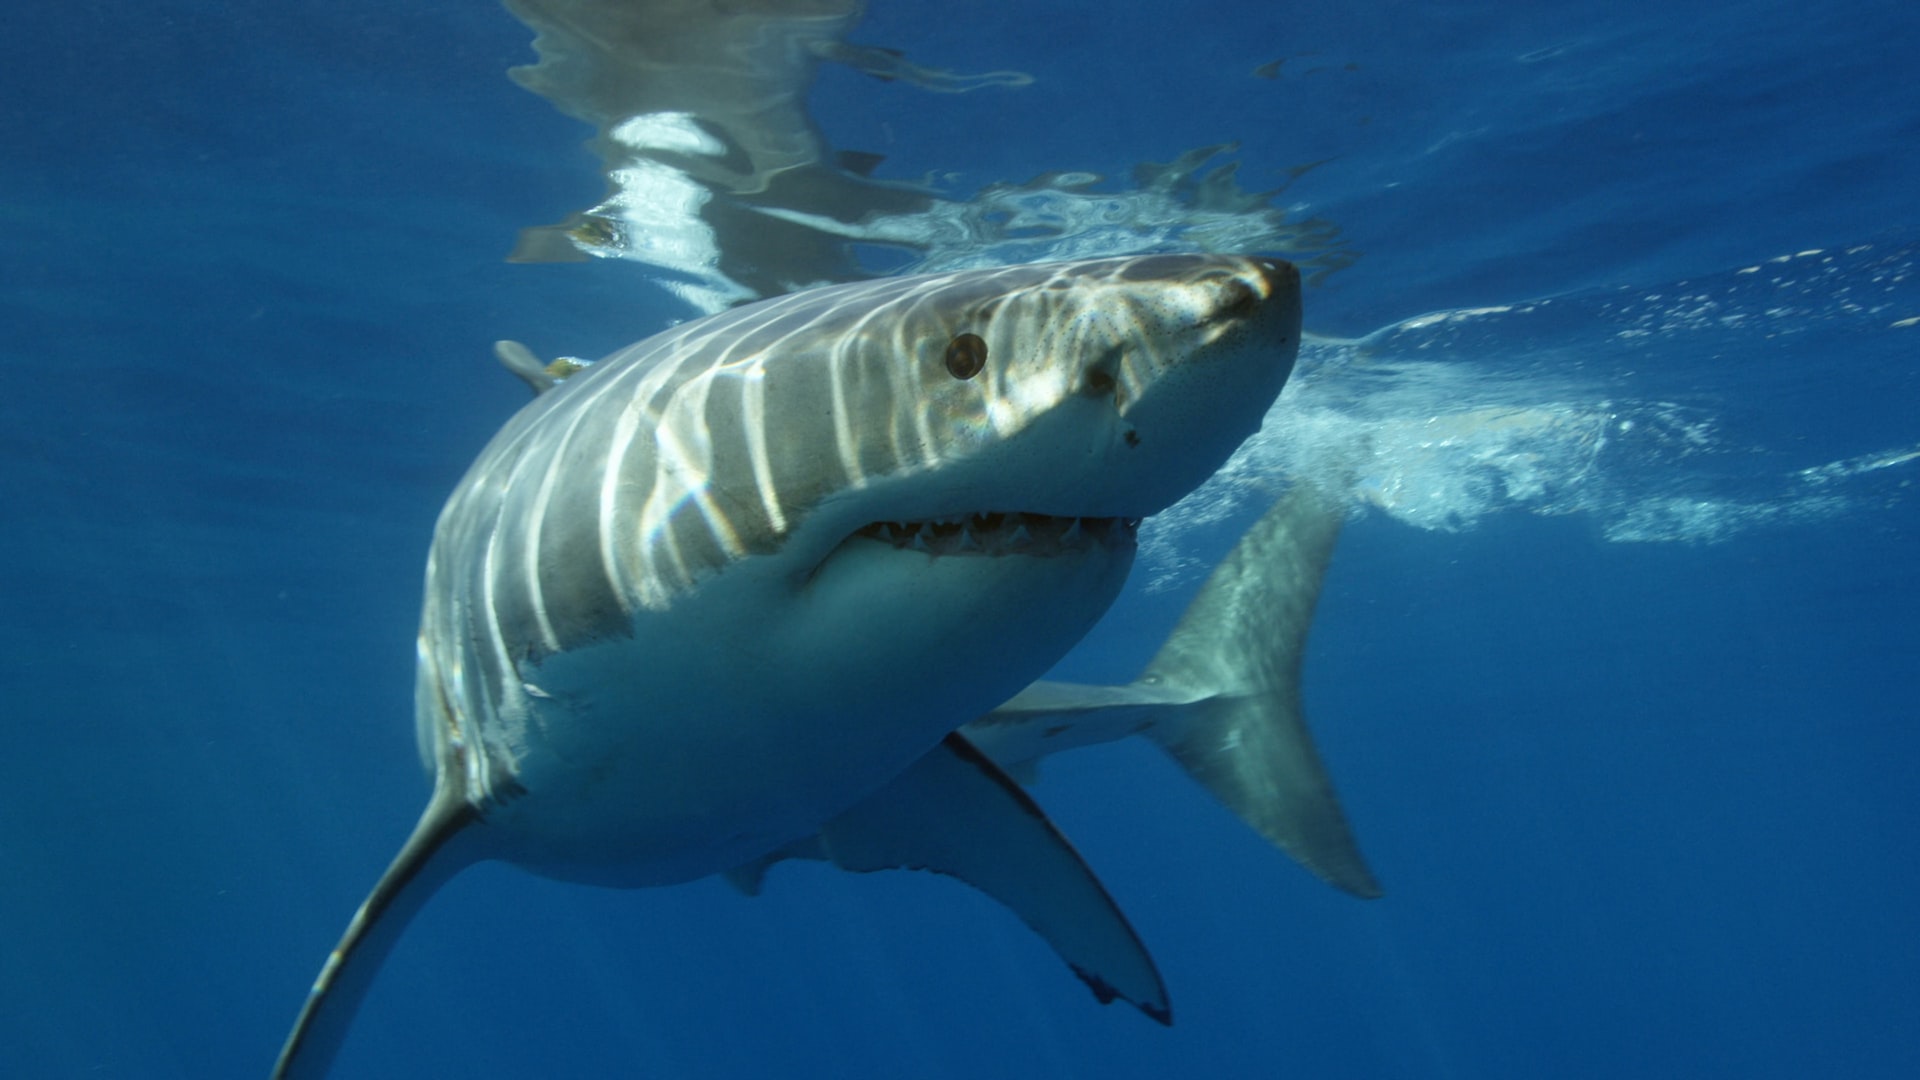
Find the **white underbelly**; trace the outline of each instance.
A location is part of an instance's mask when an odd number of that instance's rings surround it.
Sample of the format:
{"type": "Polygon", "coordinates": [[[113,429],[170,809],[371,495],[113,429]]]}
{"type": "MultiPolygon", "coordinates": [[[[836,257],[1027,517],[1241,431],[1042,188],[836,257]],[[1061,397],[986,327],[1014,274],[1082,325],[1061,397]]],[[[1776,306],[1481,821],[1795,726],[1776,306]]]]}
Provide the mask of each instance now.
{"type": "Polygon", "coordinates": [[[899,774],[947,734],[995,707],[1052,666],[1100,617],[1125,578],[1130,552],[1029,559],[950,559],[934,574],[928,558],[890,552],[833,560],[805,591],[789,591],[777,601],[741,595],[766,584],[746,576],[709,584],[698,601],[635,622],[635,636],[579,648],[522,668],[525,695],[483,725],[490,758],[525,792],[486,812],[508,859],[551,877],[634,886],[679,882],[727,870],[805,836],[899,774]]]}

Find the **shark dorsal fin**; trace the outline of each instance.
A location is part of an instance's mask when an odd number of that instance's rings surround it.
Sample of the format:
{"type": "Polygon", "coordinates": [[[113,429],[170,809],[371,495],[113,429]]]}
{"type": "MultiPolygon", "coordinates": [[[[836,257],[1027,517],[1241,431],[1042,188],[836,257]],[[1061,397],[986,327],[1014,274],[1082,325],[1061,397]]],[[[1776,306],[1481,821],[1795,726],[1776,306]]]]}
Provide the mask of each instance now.
{"type": "Polygon", "coordinates": [[[588,362],[573,357],[562,357],[544,365],[528,347],[518,341],[502,340],[494,344],[495,357],[512,373],[527,383],[536,395],[543,394],[569,377],[590,366],[588,362]]]}

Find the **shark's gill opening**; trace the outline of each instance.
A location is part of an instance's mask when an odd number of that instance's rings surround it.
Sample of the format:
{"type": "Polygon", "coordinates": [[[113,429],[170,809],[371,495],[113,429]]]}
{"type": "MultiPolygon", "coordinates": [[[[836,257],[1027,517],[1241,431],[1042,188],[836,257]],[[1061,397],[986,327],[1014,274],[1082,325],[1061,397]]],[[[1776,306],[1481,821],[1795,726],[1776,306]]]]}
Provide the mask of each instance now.
{"type": "Polygon", "coordinates": [[[938,556],[969,555],[1053,555],[1094,546],[1130,546],[1136,542],[1140,519],[1131,517],[1066,517],[1020,512],[984,512],[958,517],[912,522],[874,522],[857,530],[853,536],[886,543],[896,548],[938,556]]]}

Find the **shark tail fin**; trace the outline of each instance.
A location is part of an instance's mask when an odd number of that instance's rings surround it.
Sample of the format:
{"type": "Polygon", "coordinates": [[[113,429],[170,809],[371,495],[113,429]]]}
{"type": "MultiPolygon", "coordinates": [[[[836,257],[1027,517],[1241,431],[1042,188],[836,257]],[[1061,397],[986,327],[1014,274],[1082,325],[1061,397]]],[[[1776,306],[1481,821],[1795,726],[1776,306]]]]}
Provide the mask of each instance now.
{"type": "Polygon", "coordinates": [[[1300,690],[1301,665],[1310,621],[1345,514],[1309,482],[1300,482],[1255,524],[1209,579],[1135,686],[1191,692],[1193,705],[1167,712],[1144,732],[1193,777],[1260,834],[1331,885],[1362,898],[1378,897],[1382,891],[1360,852],[1305,723],[1300,690]]]}
{"type": "Polygon", "coordinates": [[[341,938],[329,954],[287,1038],[271,1073],[273,1080],[324,1076],[381,964],[405,928],[438,887],[473,860],[450,843],[479,816],[465,797],[462,784],[447,782],[445,773],[409,839],[358,909],[341,938]]]}

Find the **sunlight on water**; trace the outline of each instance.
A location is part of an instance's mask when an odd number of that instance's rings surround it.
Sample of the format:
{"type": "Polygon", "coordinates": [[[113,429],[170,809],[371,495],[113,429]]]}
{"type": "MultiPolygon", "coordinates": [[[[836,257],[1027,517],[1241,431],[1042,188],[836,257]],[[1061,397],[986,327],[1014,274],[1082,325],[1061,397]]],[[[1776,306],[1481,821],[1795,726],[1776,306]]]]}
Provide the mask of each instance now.
{"type": "Polygon", "coordinates": [[[608,258],[639,262],[668,273],[659,284],[704,314],[759,297],[886,273],[920,273],[1046,260],[1168,251],[1258,252],[1284,255],[1299,264],[1310,283],[1354,262],[1331,223],[1317,218],[1297,220],[1275,200],[1316,162],[1299,164],[1273,190],[1242,189],[1232,143],[1197,147],[1168,162],[1140,162],[1123,181],[1064,166],[1021,181],[994,182],[970,193],[944,192],[926,183],[874,178],[879,156],[831,149],[806,111],[807,91],[820,64],[831,63],[933,93],[1017,93],[1033,79],[1020,72],[958,73],[912,62],[893,50],[844,40],[862,13],[859,0],[831,0],[795,11],[779,5],[735,11],[693,0],[639,7],[613,7],[576,0],[511,0],[508,7],[537,32],[538,63],[513,70],[517,82],[599,129],[592,145],[603,160],[610,196],[558,224],[525,230],[512,258],[528,262],[608,258]]]}
{"type": "MultiPolygon", "coordinates": [[[[711,202],[729,199],[686,171],[643,158],[608,171],[616,192],[565,229],[566,241],[586,255],[640,262],[678,275],[661,284],[703,313],[717,310],[786,288],[847,281],[864,276],[862,253],[891,251],[896,273],[911,274],[1143,252],[1266,252],[1295,260],[1310,285],[1355,262],[1356,255],[1339,247],[1337,228],[1320,218],[1295,221],[1272,201],[1285,189],[1251,193],[1238,186],[1233,144],[1196,148],[1167,163],[1147,162],[1134,167],[1131,186],[1117,186],[1093,172],[1053,172],[1022,183],[994,183],[962,199],[915,186],[874,184],[841,174],[849,193],[870,187],[872,201],[852,206],[840,199],[829,208],[762,200],[747,214],[709,215],[711,202]],[[812,242],[757,254],[754,274],[741,273],[728,255],[751,243],[774,220],[812,242]]],[[[649,133],[666,128],[667,114],[656,114],[624,123],[617,131],[628,134],[642,118],[649,133]]],[[[652,148],[628,137],[629,148],[652,148]]]]}
{"type": "Polygon", "coordinates": [[[910,212],[876,215],[854,226],[821,217],[768,209],[766,213],[859,243],[890,247],[913,254],[900,273],[922,273],[1058,259],[1107,257],[1113,254],[1162,251],[1284,253],[1299,264],[1310,283],[1352,263],[1354,256],[1337,248],[1337,229],[1322,219],[1293,220],[1272,202],[1284,189],[1254,193],[1237,186],[1237,162],[1218,160],[1238,149],[1232,143],[1194,149],[1167,163],[1142,163],[1134,168],[1133,187],[1111,187],[1105,177],[1085,172],[1053,172],[1022,183],[993,183],[966,199],[930,198],[910,212]]]}

